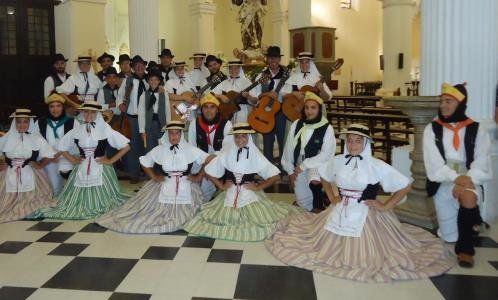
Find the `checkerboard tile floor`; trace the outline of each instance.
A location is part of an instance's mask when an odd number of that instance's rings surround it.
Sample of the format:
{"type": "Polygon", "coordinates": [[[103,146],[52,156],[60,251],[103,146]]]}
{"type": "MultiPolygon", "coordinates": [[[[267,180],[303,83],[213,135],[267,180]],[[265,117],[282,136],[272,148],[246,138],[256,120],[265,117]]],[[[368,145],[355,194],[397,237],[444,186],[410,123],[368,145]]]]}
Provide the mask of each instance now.
{"type": "MultiPolygon", "coordinates": [[[[70,221],[43,220],[39,221],[22,221],[0,224],[0,299],[16,300],[21,299],[131,299],[291,299],[383,299],[498,299],[498,224],[494,224],[491,229],[475,241],[477,247],[476,266],[469,270],[455,267],[448,274],[431,279],[383,284],[367,284],[344,280],[285,265],[272,257],[261,242],[243,243],[190,236],[184,231],[158,235],[128,235],[112,232],[89,221],[70,221]]],[[[284,185],[270,189],[270,197],[276,200],[293,199],[284,185]]],[[[131,191],[137,187],[128,187],[131,191]]]]}

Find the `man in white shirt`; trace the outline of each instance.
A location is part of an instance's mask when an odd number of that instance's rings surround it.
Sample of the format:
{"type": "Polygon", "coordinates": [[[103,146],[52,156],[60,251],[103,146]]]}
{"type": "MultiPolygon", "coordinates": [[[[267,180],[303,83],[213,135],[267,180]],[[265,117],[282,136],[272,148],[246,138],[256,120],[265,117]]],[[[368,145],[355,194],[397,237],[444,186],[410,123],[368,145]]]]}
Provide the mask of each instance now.
{"type": "Polygon", "coordinates": [[[167,82],[168,80],[176,77],[174,70],[174,65],[173,60],[174,56],[171,51],[172,50],[165,48],[167,49],[162,49],[160,56],[159,54],[158,56],[160,60],[159,70],[162,72],[162,75],[164,79],[164,82],[167,82]]]}
{"type": "Polygon", "coordinates": [[[140,99],[142,95],[149,87],[146,78],[145,70],[147,63],[138,54],[132,58],[131,64],[133,71],[133,75],[129,77],[121,84],[118,95],[117,105],[122,113],[126,113],[127,115],[131,133],[130,142],[131,149],[126,155],[127,166],[130,177],[130,183],[134,184],[139,182],[140,172],[140,166],[138,158],[143,155],[145,151],[142,139],[139,132],[138,117],[138,108],[140,99]]]}
{"type": "Polygon", "coordinates": [[[63,54],[58,53],[54,57],[52,61],[52,69],[49,75],[44,82],[44,98],[46,102],[48,97],[54,90],[55,92],[55,88],[63,84],[71,75],[66,73],[66,66],[67,60],[63,54]]]}

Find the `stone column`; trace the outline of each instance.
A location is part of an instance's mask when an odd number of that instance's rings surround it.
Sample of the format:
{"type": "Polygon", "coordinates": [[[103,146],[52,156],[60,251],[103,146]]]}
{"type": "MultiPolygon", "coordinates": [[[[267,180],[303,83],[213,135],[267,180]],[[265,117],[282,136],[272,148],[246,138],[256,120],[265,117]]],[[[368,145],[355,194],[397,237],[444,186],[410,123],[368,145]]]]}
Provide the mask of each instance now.
{"type": "MultiPolygon", "coordinates": [[[[442,82],[448,82],[452,84],[467,82],[468,98],[468,108],[467,112],[470,117],[480,122],[482,127],[489,130],[494,145],[498,143],[496,139],[495,108],[496,90],[498,78],[498,0],[483,0],[479,1],[467,0],[446,0],[428,1],[421,2],[421,48],[421,95],[439,95],[442,82]]],[[[496,218],[497,213],[490,211],[493,207],[498,207],[498,199],[492,189],[498,180],[498,147],[494,146],[491,153],[490,164],[494,177],[492,181],[484,184],[485,196],[484,206],[482,210],[483,215],[496,218]]]]}
{"type": "Polygon", "coordinates": [[[384,62],[383,79],[383,88],[388,92],[393,92],[400,88],[402,94],[406,94],[406,90],[405,83],[411,80],[410,74],[411,70],[412,50],[412,24],[415,11],[415,0],[383,0],[383,58],[384,62]],[[403,54],[403,65],[401,69],[399,67],[399,53],[403,54]]]}
{"type": "Polygon", "coordinates": [[[54,7],[56,52],[63,53],[69,60],[67,66],[68,73],[74,73],[77,68],[76,64],[71,62],[79,55],[84,54],[89,54],[98,56],[107,50],[105,31],[105,10],[106,0],[67,0],[54,7]]]}
{"type": "Polygon", "coordinates": [[[193,36],[187,37],[193,41],[193,47],[192,51],[205,51],[212,54],[215,49],[215,32],[214,19],[216,12],[216,5],[213,0],[190,0],[189,4],[193,36]]]}
{"type": "Polygon", "coordinates": [[[130,45],[130,52],[131,56],[140,55],[144,60],[149,61],[153,60],[157,62],[160,49],[158,49],[159,27],[159,5],[158,0],[149,0],[145,1],[141,0],[128,0],[129,27],[130,45]]]}
{"type": "Polygon", "coordinates": [[[434,117],[437,112],[439,104],[439,97],[425,97],[419,96],[411,97],[403,96],[401,97],[387,97],[383,99],[386,104],[400,109],[404,114],[408,115],[414,127],[414,150],[409,154],[412,161],[411,171],[414,181],[412,184],[412,189],[408,195],[407,199],[404,203],[397,206],[395,210],[401,220],[409,223],[428,228],[435,228],[437,223],[432,198],[427,197],[426,188],[426,175],[423,157],[423,133],[426,126],[434,117]]]}
{"type": "Polygon", "coordinates": [[[288,8],[288,4],[287,0],[275,0],[273,4],[274,11],[272,11],[271,18],[273,29],[273,33],[272,44],[280,46],[283,56],[284,65],[289,58],[290,52],[290,44],[289,37],[290,39],[289,28],[289,23],[288,21],[289,17],[288,8]]]}

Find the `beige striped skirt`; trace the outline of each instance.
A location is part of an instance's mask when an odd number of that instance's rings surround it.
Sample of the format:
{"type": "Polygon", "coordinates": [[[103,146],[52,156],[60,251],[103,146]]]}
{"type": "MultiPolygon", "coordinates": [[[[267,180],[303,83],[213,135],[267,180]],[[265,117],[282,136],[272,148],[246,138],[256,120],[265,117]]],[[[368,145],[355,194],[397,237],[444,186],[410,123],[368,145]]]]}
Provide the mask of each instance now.
{"type": "Polygon", "coordinates": [[[7,193],[5,179],[6,175],[6,171],[0,172],[0,223],[23,219],[39,209],[54,206],[57,204],[52,198],[52,188],[46,174],[43,170],[33,169],[35,184],[35,189],[29,192],[13,193],[7,193]]]}
{"type": "Polygon", "coordinates": [[[265,243],[266,247],[273,255],[286,264],[303,268],[341,278],[365,282],[389,282],[395,280],[406,280],[426,278],[443,274],[455,265],[456,260],[450,249],[445,246],[441,240],[423,229],[410,225],[400,223],[393,211],[379,211],[375,209],[370,209],[360,238],[340,236],[324,229],[326,223],[333,207],[330,208],[317,215],[310,213],[300,214],[286,218],[279,223],[275,232],[265,243]]]}
{"type": "Polygon", "coordinates": [[[158,202],[161,188],[161,184],[150,179],[140,190],[135,196],[122,205],[97,218],[96,221],[99,225],[115,231],[126,233],[163,233],[176,231],[183,228],[184,224],[191,220],[200,209],[203,202],[203,196],[199,185],[195,183],[191,183],[192,204],[169,204],[158,202]]]}

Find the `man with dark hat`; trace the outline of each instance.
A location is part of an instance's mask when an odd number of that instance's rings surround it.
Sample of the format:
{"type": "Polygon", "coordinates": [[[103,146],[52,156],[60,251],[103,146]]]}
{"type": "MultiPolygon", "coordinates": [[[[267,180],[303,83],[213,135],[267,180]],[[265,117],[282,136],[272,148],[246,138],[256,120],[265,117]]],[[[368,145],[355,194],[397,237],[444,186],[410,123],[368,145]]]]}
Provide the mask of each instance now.
{"type": "Polygon", "coordinates": [[[101,67],[101,72],[100,70],[97,74],[97,76],[103,83],[104,79],[104,75],[103,74],[107,68],[111,67],[113,65],[115,58],[113,55],[109,54],[106,52],[105,51],[102,55],[97,58],[97,62],[99,63],[101,67]]]}
{"type": "Polygon", "coordinates": [[[425,128],[423,140],[423,151],[425,167],[428,179],[427,184],[427,191],[429,196],[433,197],[439,225],[438,235],[447,242],[456,242],[455,247],[459,265],[466,268],[471,268],[474,264],[473,257],[475,253],[473,239],[483,222],[480,214],[479,205],[483,200],[482,189],[478,187],[492,178],[489,163],[490,136],[480,124],[467,117],[465,113],[467,105],[467,91],[464,84],[451,85],[443,82],[438,117],[425,128]]]}
{"type": "Polygon", "coordinates": [[[221,59],[213,55],[208,55],[205,60],[205,65],[208,69],[210,73],[210,75],[205,79],[209,82],[210,82],[212,81],[214,76],[217,75],[220,79],[219,81],[215,81],[211,86],[210,88],[211,90],[215,88],[219,83],[227,79],[227,76],[221,71],[222,63],[223,63],[221,59]]]}
{"type": "Polygon", "coordinates": [[[172,50],[165,48],[167,49],[162,49],[161,54],[157,56],[160,58],[160,62],[159,69],[162,73],[163,78],[164,82],[166,82],[170,79],[176,77],[175,73],[173,70],[173,60],[174,56],[171,51],[172,50]]]}
{"type": "Polygon", "coordinates": [[[55,88],[59,86],[66,81],[66,79],[70,77],[70,75],[66,73],[66,64],[67,60],[63,54],[57,53],[52,60],[52,68],[50,72],[48,77],[44,80],[44,96],[45,102],[51,93],[55,91],[55,88]]]}
{"type": "MultiPolygon", "coordinates": [[[[282,55],[279,46],[269,46],[267,50],[266,57],[267,66],[264,72],[270,75],[271,79],[268,83],[262,84],[256,88],[261,92],[259,95],[266,93],[281,102],[284,94],[286,94],[284,90],[280,90],[278,94],[275,91],[281,79],[286,76],[285,68],[280,64],[282,55]]],[[[271,133],[263,134],[263,151],[266,158],[272,162],[279,161],[283,154],[286,125],[286,118],[282,111],[279,111],[275,117],[275,126],[271,133]],[[279,156],[277,160],[274,160],[273,151],[275,136],[277,140],[279,151],[279,156]]],[[[255,79],[258,80],[263,75],[261,74],[255,79]]]]}
{"type": "Polygon", "coordinates": [[[147,75],[147,80],[149,84],[149,87],[141,96],[138,109],[138,115],[139,131],[141,135],[147,152],[151,150],[158,145],[159,138],[161,137],[161,129],[168,124],[170,120],[169,107],[169,100],[168,95],[161,87],[163,79],[161,72],[156,68],[152,68],[147,75]]]}
{"type": "Polygon", "coordinates": [[[111,110],[114,114],[113,119],[117,119],[117,117],[121,112],[116,104],[118,97],[118,93],[120,85],[120,80],[117,71],[113,66],[109,67],[102,73],[105,84],[103,86],[99,91],[97,97],[97,102],[105,109],[111,110]]]}
{"type": "Polygon", "coordinates": [[[132,75],[131,63],[131,59],[129,55],[127,54],[121,54],[119,57],[117,64],[119,65],[120,71],[118,74],[118,77],[122,79],[124,79],[132,75]]]}
{"type": "Polygon", "coordinates": [[[143,93],[149,88],[146,78],[145,67],[146,69],[147,63],[139,55],[135,55],[131,61],[131,66],[133,70],[133,74],[127,78],[121,85],[119,89],[118,96],[117,105],[122,113],[126,113],[127,115],[131,133],[130,144],[131,149],[126,155],[127,166],[130,177],[130,182],[134,184],[139,182],[140,166],[138,158],[144,154],[144,146],[139,132],[138,117],[138,112],[139,102],[143,93]]]}
{"type": "Polygon", "coordinates": [[[95,101],[98,90],[100,89],[102,84],[100,80],[91,70],[91,65],[92,57],[84,55],[86,56],[80,56],[73,62],[77,62],[79,71],[75,74],[68,78],[64,83],[57,87],[56,88],[56,92],[68,95],[77,95],[80,102],[84,102],[89,101],[95,101]]]}

